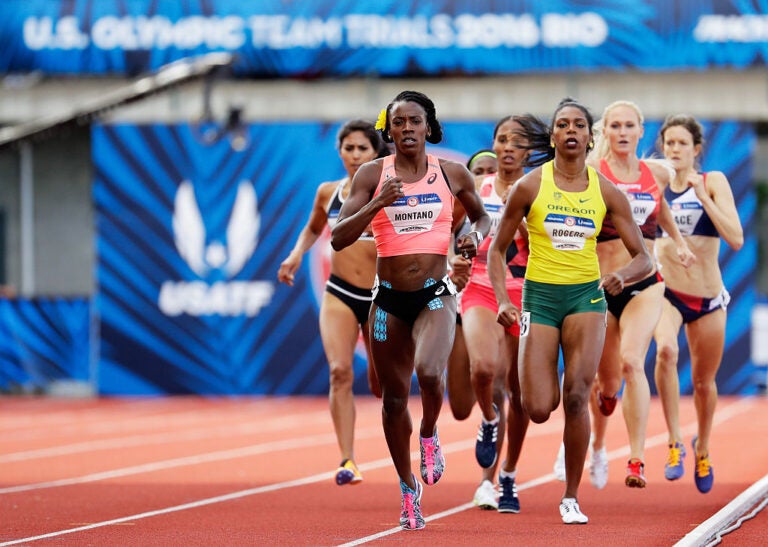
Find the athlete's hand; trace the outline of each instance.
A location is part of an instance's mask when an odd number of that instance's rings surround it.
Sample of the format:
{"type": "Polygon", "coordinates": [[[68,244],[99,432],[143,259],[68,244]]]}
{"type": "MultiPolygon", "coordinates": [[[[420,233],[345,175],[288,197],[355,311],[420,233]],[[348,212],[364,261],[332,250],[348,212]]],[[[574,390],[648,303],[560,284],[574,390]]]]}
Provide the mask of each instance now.
{"type": "Polygon", "coordinates": [[[450,277],[459,292],[463,290],[467,283],[468,283],[471,271],[471,260],[458,255],[451,258],[451,268],[450,277]]]}
{"type": "Polygon", "coordinates": [[[696,260],[696,256],[690,249],[687,244],[687,242],[683,241],[683,244],[676,248],[677,255],[682,265],[686,268],[690,267],[696,260]]]}
{"type": "Polygon", "coordinates": [[[693,188],[698,198],[700,199],[704,198],[706,193],[706,189],[704,183],[704,178],[702,174],[695,172],[690,172],[687,178],[687,186],[693,188]]]}
{"type": "Polygon", "coordinates": [[[404,190],[401,177],[389,177],[383,181],[377,198],[380,203],[382,208],[390,205],[400,198],[404,197],[404,190]]]}
{"type": "Polygon", "coordinates": [[[294,278],[296,272],[301,263],[301,256],[295,258],[292,252],[280,265],[277,276],[279,281],[288,285],[289,286],[293,286],[294,278]]]}
{"type": "Polygon", "coordinates": [[[478,238],[478,232],[472,231],[457,238],[456,244],[460,253],[464,258],[469,259],[477,255],[477,251],[479,243],[478,238]]]}
{"type": "Polygon", "coordinates": [[[611,272],[602,277],[599,284],[598,289],[602,289],[614,296],[620,294],[624,288],[624,280],[623,276],[616,272],[611,272]]]}
{"type": "Polygon", "coordinates": [[[497,322],[506,328],[509,328],[516,324],[519,324],[520,318],[520,310],[515,305],[509,302],[499,305],[497,316],[497,322]]]}

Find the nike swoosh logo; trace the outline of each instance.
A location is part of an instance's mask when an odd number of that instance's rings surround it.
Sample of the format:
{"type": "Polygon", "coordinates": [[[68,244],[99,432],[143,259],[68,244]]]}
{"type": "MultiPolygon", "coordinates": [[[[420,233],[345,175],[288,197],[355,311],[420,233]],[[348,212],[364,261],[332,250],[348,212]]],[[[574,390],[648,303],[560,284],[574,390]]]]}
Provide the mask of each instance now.
{"type": "Polygon", "coordinates": [[[584,203],[590,200],[592,198],[587,198],[583,199],[579,199],[579,203],[584,203]]]}
{"type": "Polygon", "coordinates": [[[593,304],[600,302],[602,299],[603,301],[603,297],[599,297],[601,298],[594,299],[590,299],[590,303],[593,304]]]}
{"type": "Polygon", "coordinates": [[[435,292],[435,296],[439,296],[440,295],[444,292],[445,288],[445,286],[439,286],[441,287],[437,288],[435,292]]]}

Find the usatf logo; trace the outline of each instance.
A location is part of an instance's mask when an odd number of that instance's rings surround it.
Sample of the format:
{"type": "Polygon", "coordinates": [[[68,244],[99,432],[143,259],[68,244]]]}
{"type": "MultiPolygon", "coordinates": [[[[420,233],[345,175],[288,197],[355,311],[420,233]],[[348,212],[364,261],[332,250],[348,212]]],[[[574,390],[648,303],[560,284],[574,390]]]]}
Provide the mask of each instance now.
{"type": "Polygon", "coordinates": [[[411,207],[416,207],[419,203],[419,198],[415,196],[407,198],[407,205],[411,207]]]}
{"type": "Polygon", "coordinates": [[[274,291],[274,284],[266,281],[249,281],[233,280],[251,258],[257,246],[261,221],[255,189],[250,181],[240,182],[223,239],[209,241],[201,212],[199,208],[191,182],[183,180],[176,194],[172,222],[174,240],[179,253],[194,274],[201,279],[190,281],[167,281],[163,283],[160,292],[158,306],[163,313],[170,316],[177,316],[185,313],[193,316],[212,315],[235,316],[239,315],[254,316],[271,301],[274,291]]]}

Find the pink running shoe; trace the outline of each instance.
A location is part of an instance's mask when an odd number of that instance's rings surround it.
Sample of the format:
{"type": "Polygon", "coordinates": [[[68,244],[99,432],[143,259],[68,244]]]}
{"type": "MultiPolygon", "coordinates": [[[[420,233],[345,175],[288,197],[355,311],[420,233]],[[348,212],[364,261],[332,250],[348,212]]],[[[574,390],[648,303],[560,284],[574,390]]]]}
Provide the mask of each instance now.
{"type": "Polygon", "coordinates": [[[443,474],[445,466],[445,460],[441,450],[436,428],[434,435],[429,438],[420,437],[420,443],[421,463],[420,467],[421,475],[425,483],[429,485],[433,485],[438,482],[443,474]]]}
{"type": "Polygon", "coordinates": [[[419,481],[412,477],[416,485],[416,489],[411,489],[401,478],[400,482],[400,486],[402,498],[400,522],[401,527],[405,530],[419,530],[425,528],[425,522],[421,512],[420,504],[422,493],[422,487],[419,481]]]}

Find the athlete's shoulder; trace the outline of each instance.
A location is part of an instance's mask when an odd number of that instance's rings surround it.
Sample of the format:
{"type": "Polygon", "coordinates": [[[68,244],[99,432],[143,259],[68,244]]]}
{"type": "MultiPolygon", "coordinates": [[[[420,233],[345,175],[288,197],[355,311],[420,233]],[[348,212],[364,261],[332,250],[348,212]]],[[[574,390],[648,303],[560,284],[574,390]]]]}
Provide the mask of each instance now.
{"type": "Polygon", "coordinates": [[[321,182],[318,186],[316,190],[316,199],[321,202],[326,202],[330,200],[336,190],[344,179],[333,181],[329,181],[321,182]]]}
{"type": "Polygon", "coordinates": [[[532,204],[538,194],[541,187],[543,175],[543,171],[541,166],[540,166],[533,169],[521,177],[512,187],[510,195],[514,194],[518,196],[522,196],[524,201],[528,204],[532,204]]]}
{"type": "Polygon", "coordinates": [[[476,185],[475,178],[463,163],[448,159],[439,158],[439,164],[442,171],[447,178],[448,184],[453,188],[457,188],[476,189],[476,185]]]}
{"type": "Polygon", "coordinates": [[[674,178],[675,174],[674,168],[669,160],[662,158],[654,158],[652,157],[643,159],[642,161],[648,168],[658,183],[659,183],[666,187],[674,178]]]}
{"type": "Polygon", "coordinates": [[[468,173],[473,176],[463,163],[458,162],[454,160],[443,158],[437,158],[439,165],[445,172],[449,174],[455,171],[458,172],[464,172],[468,173]]]}

